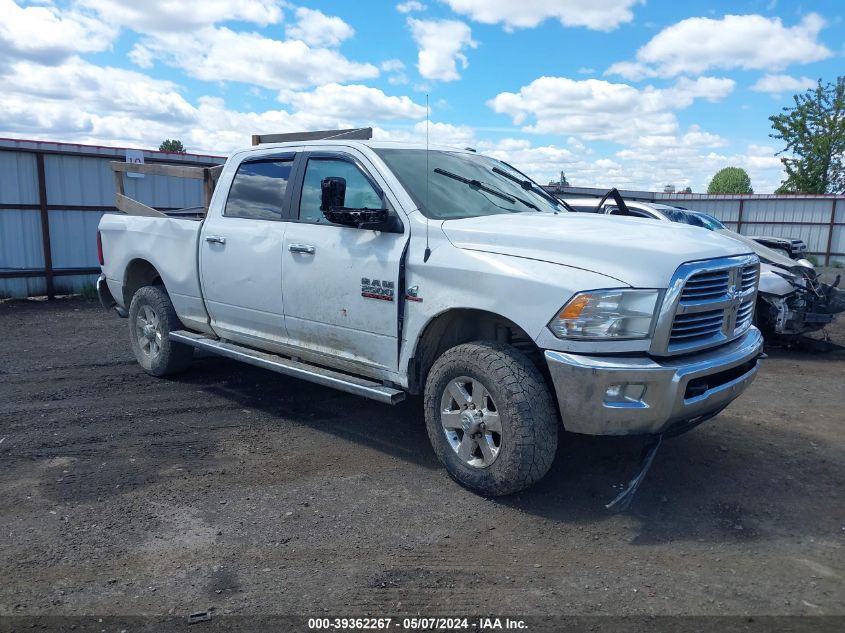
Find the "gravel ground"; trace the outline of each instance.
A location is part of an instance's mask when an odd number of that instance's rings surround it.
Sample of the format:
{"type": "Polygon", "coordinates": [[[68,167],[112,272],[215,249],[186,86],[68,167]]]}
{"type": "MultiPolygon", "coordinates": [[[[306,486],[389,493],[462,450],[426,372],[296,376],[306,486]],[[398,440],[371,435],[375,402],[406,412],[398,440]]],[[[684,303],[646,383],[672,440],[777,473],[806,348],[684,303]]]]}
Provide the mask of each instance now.
{"type": "MultiPolygon", "coordinates": [[[[845,352],[810,355],[774,350],[753,387],[719,417],[688,434],[666,442],[630,510],[620,515],[603,508],[636,468],[641,442],[564,435],[554,468],[540,484],[526,493],[503,499],[484,499],[451,482],[428,445],[418,399],[393,408],[218,358],[197,358],[191,371],[175,379],[155,379],[141,372],[129,350],[127,324],[84,299],[0,303],[0,614],[184,614],[209,608],[238,614],[475,613],[537,614],[845,614],[845,352]]],[[[835,341],[845,344],[841,322],[829,331],[835,341]]]]}

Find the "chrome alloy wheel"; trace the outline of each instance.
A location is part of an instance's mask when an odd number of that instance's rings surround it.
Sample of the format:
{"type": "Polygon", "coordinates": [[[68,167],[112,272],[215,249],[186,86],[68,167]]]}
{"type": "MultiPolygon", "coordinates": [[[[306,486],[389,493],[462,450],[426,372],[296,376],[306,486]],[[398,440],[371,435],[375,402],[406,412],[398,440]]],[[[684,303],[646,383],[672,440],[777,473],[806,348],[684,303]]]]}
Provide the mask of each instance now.
{"type": "Polygon", "coordinates": [[[138,339],[138,343],[142,353],[151,358],[157,357],[161,351],[162,341],[162,335],[160,329],[160,321],[158,316],[154,310],[148,305],[143,305],[140,309],[136,318],[136,334],[138,339]]]}
{"type": "Polygon", "coordinates": [[[464,463],[475,468],[485,468],[491,465],[496,459],[502,446],[502,427],[498,410],[488,390],[477,380],[462,375],[448,383],[441,398],[440,417],[445,437],[452,448],[464,463]]]}

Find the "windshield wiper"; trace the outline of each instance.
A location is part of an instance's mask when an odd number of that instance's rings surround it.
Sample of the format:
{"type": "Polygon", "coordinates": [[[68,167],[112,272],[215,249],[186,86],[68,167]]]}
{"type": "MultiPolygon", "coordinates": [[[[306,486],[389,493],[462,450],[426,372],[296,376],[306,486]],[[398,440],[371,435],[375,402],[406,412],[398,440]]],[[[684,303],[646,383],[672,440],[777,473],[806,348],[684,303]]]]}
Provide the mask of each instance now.
{"type": "MultiPolygon", "coordinates": [[[[569,211],[575,211],[566,203],[556,198],[547,192],[541,187],[526,177],[525,179],[521,179],[508,172],[497,167],[493,167],[492,171],[497,174],[501,175],[518,184],[526,191],[534,191],[551,202],[556,206],[562,205],[569,211]]],[[[503,161],[502,162],[510,167],[520,174],[525,175],[503,161]]]]}
{"type": "Polygon", "coordinates": [[[516,183],[520,185],[524,190],[529,191],[533,190],[533,185],[530,180],[518,178],[512,174],[508,173],[508,172],[497,167],[493,167],[492,170],[495,173],[503,176],[516,183]]]}
{"type": "Polygon", "coordinates": [[[493,171],[513,181],[527,191],[530,190],[543,197],[554,205],[562,207],[568,211],[576,212],[576,210],[564,200],[555,197],[512,165],[502,160],[498,162],[509,167],[521,176],[525,176],[525,180],[521,180],[512,174],[510,174],[503,169],[494,166],[493,171]]]}
{"type": "Polygon", "coordinates": [[[434,168],[434,173],[443,175],[490,194],[498,197],[512,204],[517,201],[517,198],[508,195],[476,179],[469,179],[441,168],[434,168]]]}

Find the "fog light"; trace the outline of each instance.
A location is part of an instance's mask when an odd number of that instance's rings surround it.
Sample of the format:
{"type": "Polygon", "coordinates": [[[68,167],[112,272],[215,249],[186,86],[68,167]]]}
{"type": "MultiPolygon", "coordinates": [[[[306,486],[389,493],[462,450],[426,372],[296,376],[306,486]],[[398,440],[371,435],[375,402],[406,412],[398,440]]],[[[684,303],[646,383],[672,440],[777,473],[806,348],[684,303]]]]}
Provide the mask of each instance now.
{"type": "Polygon", "coordinates": [[[645,393],[645,385],[641,383],[622,383],[610,385],[607,389],[604,398],[605,403],[611,404],[634,403],[640,403],[645,393]]]}

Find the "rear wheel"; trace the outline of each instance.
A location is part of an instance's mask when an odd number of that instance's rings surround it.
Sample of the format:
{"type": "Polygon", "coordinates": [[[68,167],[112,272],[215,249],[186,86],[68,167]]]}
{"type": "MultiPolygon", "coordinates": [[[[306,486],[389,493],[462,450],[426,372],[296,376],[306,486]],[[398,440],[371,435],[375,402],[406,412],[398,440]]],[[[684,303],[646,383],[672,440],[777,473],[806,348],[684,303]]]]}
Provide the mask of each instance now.
{"type": "Polygon", "coordinates": [[[192,347],[170,341],[170,333],[181,328],[181,323],[167,294],[161,286],[146,286],[139,289],[132,298],[129,313],[130,342],[137,361],[146,372],[155,376],[162,376],[183,371],[190,365],[193,353],[192,347]]]}
{"type": "Polygon", "coordinates": [[[425,389],[425,413],[428,433],[436,454],[452,477],[461,484],[479,493],[492,496],[509,494],[530,487],[544,476],[553,462],[558,442],[558,417],[548,388],[538,370],[525,355],[510,346],[489,342],[477,342],[457,346],[444,353],[435,363],[428,376],[425,389]]]}

